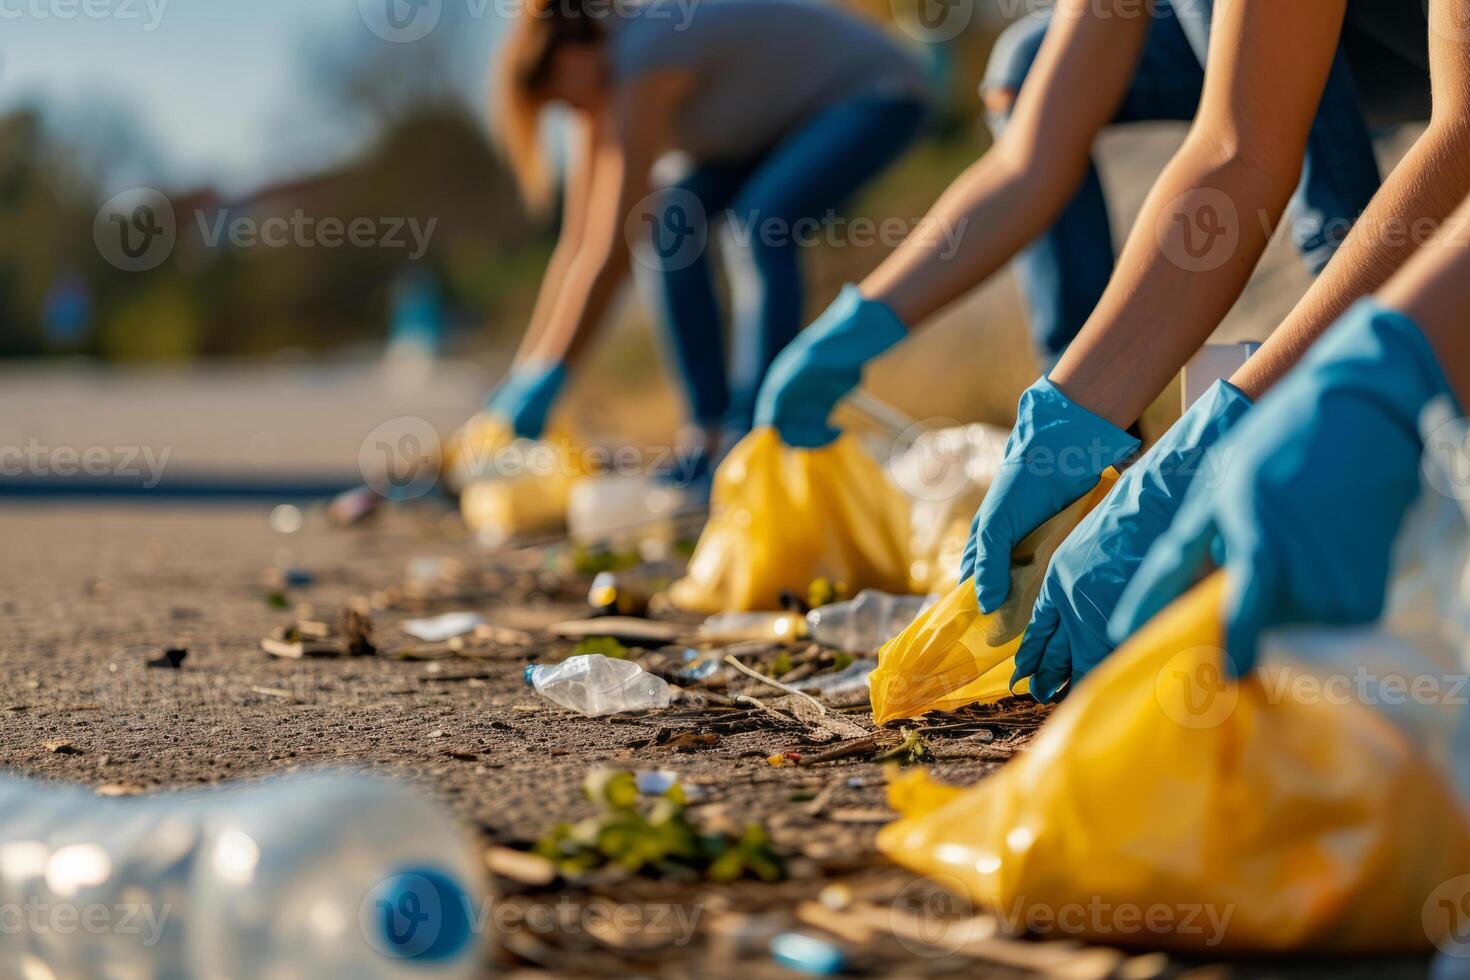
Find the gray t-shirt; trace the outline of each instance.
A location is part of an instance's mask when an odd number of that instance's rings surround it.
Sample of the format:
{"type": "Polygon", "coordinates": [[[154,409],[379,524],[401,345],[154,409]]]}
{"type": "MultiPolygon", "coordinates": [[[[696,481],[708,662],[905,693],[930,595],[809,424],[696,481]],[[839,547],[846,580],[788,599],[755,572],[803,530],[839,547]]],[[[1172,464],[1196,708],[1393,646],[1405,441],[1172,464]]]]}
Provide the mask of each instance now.
{"type": "Polygon", "coordinates": [[[878,26],[813,0],[651,0],[610,21],[613,76],[619,83],[659,69],[679,68],[694,71],[699,85],[674,122],[675,147],[700,160],[742,160],[762,152],[822,110],[853,97],[876,93],[924,100],[926,89],[924,72],[916,57],[878,26]]]}

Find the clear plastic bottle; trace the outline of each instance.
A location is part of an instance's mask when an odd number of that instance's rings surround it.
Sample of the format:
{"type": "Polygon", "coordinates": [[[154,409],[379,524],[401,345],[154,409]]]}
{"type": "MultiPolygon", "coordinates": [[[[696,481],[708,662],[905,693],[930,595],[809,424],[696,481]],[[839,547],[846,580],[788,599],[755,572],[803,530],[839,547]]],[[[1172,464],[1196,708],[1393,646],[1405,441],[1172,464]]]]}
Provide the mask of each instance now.
{"type": "Polygon", "coordinates": [[[872,589],[862,591],[852,600],[830,604],[811,611],[806,618],[812,638],[823,645],[853,653],[873,653],[908,626],[918,615],[936,601],[936,596],[893,595],[872,589]]]}
{"type": "Polygon", "coordinates": [[[670,704],[674,692],[665,681],[629,661],[609,658],[600,654],[577,655],[555,665],[531,665],[525,669],[525,682],[544,697],[560,706],[590,717],[663,708],[670,704]]]}
{"type": "Polygon", "coordinates": [[[105,800],[80,787],[59,787],[16,778],[0,778],[0,906],[7,916],[0,945],[0,976],[59,978],[124,977],[145,980],[350,977],[374,980],[416,977],[463,978],[478,975],[482,951],[476,929],[484,898],[476,849],[464,830],[427,797],[406,784],[354,774],[334,774],[246,784],[221,791],[105,800]]]}

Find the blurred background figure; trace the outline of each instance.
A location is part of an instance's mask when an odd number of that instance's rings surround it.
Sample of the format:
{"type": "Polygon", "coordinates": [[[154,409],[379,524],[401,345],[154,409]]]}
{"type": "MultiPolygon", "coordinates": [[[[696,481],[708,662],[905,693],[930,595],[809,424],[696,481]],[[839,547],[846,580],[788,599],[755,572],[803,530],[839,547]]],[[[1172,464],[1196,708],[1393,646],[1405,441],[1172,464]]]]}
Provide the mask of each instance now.
{"type": "Polygon", "coordinates": [[[523,191],[532,205],[545,205],[552,173],[544,158],[541,121],[548,104],[571,109],[572,154],[564,184],[560,236],[516,363],[487,406],[523,437],[540,437],[553,403],[636,258],[643,268],[682,382],[689,417],[698,429],[696,448],[708,458],[750,429],[755,392],[774,356],[795,336],[805,311],[800,252],[805,237],[818,242],[843,203],[911,145],[925,120],[926,80],[920,60],[876,28],[834,8],[798,0],[710,0],[687,10],[668,0],[656,0],[610,16],[576,2],[541,4],[520,15],[507,48],[500,84],[502,137],[523,191]],[[733,320],[733,356],[728,369],[715,272],[709,254],[716,233],[722,233],[733,320]]]}

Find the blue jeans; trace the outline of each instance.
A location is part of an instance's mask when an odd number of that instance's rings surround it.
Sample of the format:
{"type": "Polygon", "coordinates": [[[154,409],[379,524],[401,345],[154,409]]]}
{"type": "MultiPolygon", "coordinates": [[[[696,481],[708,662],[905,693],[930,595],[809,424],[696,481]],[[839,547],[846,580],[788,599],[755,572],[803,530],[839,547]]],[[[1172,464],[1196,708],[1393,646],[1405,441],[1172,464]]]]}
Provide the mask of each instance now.
{"type": "MultiPolygon", "coordinates": [[[[1339,52],[1330,73],[1310,135],[1300,183],[1287,210],[1295,243],[1312,273],[1320,272],[1379,187],[1380,177],[1369,133],[1346,58],[1339,52]]],[[[1030,312],[1032,341],[1048,369],[1077,334],[1100,299],[1112,273],[1115,255],[1106,202],[1096,167],[1089,167],[1080,189],[1052,227],[1018,256],[1014,264],[1030,312]]],[[[1208,0],[1159,0],[1137,72],[1113,123],[1194,119],[1203,86],[1210,11],[1208,0]]],[[[1050,20],[1043,14],[1015,23],[1003,33],[992,52],[984,84],[985,88],[1019,90],[1034,61],[1050,20]]],[[[1007,113],[991,113],[992,128],[997,134],[1007,121],[1007,113]]]]}
{"type": "Polygon", "coordinates": [[[750,428],[756,391],[775,356],[796,336],[805,315],[799,248],[824,239],[823,227],[842,233],[835,209],[906,150],[918,136],[927,113],[914,99],[864,95],[828,108],[764,153],[749,161],[701,163],[662,190],[653,230],[655,262],[640,261],[652,289],[670,353],[681,376],[692,421],[704,426],[721,425],[740,433],[750,428]],[[733,357],[727,371],[720,306],[708,247],[716,230],[725,232],[720,246],[731,291],[733,357]],[[673,232],[690,247],[667,253],[658,240],[664,232],[673,232]]]}

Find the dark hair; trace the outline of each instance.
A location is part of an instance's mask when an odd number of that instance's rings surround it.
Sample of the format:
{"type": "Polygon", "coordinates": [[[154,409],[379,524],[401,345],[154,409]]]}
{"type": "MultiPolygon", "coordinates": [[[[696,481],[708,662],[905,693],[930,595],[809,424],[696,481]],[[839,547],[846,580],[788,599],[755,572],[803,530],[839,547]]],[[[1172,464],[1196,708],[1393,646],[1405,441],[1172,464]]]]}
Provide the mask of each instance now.
{"type": "Polygon", "coordinates": [[[556,54],[567,44],[599,44],[605,39],[606,31],[600,16],[589,8],[598,0],[528,0],[514,25],[505,46],[500,67],[498,133],[525,200],[537,210],[547,206],[551,186],[541,152],[539,122],[556,54]]]}

